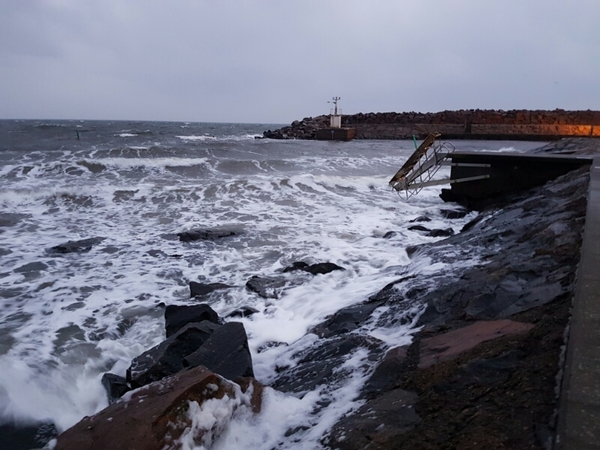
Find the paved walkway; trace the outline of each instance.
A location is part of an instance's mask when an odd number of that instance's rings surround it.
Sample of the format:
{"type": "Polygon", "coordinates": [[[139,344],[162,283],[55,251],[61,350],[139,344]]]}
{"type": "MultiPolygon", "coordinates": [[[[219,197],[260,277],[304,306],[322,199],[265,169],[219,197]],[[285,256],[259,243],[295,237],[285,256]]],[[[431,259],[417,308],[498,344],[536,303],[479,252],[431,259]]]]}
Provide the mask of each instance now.
{"type": "Polygon", "coordinates": [[[591,168],[589,193],[581,257],[575,294],[572,315],[558,419],[558,432],[556,442],[556,449],[565,450],[577,450],[600,449],[600,157],[595,157],[591,168]]]}

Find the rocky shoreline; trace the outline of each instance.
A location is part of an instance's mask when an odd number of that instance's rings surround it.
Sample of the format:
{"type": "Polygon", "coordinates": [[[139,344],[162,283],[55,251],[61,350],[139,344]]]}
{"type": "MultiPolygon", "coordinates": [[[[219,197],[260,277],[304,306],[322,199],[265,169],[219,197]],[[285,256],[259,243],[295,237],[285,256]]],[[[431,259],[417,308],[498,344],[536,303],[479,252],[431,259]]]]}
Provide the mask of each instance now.
{"type": "MultiPolygon", "coordinates": [[[[362,303],[339,311],[310,331],[320,338],[294,357],[294,367],[282,367],[269,387],[300,396],[322,382],[334,382],[340,375],[337,369],[350,354],[360,349],[368,353],[373,372],[361,391],[362,407],[340,419],[323,439],[323,445],[336,450],[365,449],[514,448],[551,449],[555,437],[558,399],[565,344],[585,218],[589,173],[584,167],[539,187],[487,203],[461,232],[432,244],[406,248],[411,260],[428,259],[430,264],[452,262],[478,255],[477,263],[431,277],[398,273],[398,278],[362,303]],[[420,326],[410,346],[387,349],[381,341],[357,333],[381,306],[387,311],[380,321],[391,319],[420,326]]],[[[210,446],[227,422],[199,430],[190,438],[190,400],[198,405],[216,399],[227,403],[230,418],[239,407],[259,413],[263,387],[252,378],[252,364],[242,324],[222,321],[207,305],[196,305],[194,315],[186,308],[183,321],[180,308],[165,308],[167,340],[134,360],[127,380],[116,380],[124,386],[107,409],[82,421],[58,437],[57,449],[108,448],[100,436],[119,436],[111,448],[177,448],[183,436],[210,446]],[[156,407],[160,414],[126,407],[140,404],[140,398],[148,409],[156,407]],[[151,376],[143,368],[158,370],[151,376]]],[[[309,265],[299,262],[277,275],[252,278],[246,287],[264,298],[277,298],[290,282],[289,273],[325,274],[344,268],[328,263],[309,265]]],[[[538,150],[542,152],[580,151],[588,154],[598,151],[597,140],[563,141],[538,150]]],[[[221,239],[231,230],[191,230],[180,235],[179,239],[221,239]]],[[[87,251],[95,242],[70,242],[53,251],[87,251]]],[[[226,285],[189,285],[192,297],[227,287],[226,285]]],[[[405,226],[419,226],[422,233],[437,232],[428,228],[425,215],[405,226]]],[[[448,210],[448,217],[460,217],[468,212],[465,208],[448,210]]],[[[393,239],[396,230],[391,230],[382,238],[393,239]]],[[[250,315],[253,311],[239,311],[239,315],[250,315]]],[[[290,436],[303,430],[287,430],[290,436]]]]}
{"type": "MultiPolygon", "coordinates": [[[[356,129],[355,139],[402,139],[423,138],[431,132],[437,132],[447,139],[470,139],[556,140],[566,137],[584,136],[589,137],[600,137],[600,111],[530,110],[485,110],[474,109],[468,110],[443,111],[434,113],[422,113],[414,112],[360,113],[342,116],[342,127],[356,129]]],[[[315,117],[305,117],[279,129],[265,131],[262,137],[273,139],[316,139],[318,129],[329,128],[330,120],[328,114],[315,117]]]]}

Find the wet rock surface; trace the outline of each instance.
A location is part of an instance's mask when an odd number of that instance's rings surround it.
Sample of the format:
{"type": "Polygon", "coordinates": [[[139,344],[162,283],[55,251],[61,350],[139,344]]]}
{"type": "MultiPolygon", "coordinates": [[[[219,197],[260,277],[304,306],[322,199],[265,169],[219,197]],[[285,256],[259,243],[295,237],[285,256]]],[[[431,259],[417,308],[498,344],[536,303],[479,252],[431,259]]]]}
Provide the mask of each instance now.
{"type": "Polygon", "coordinates": [[[226,427],[232,414],[240,407],[256,412],[260,411],[261,387],[255,380],[240,380],[240,385],[229,381],[202,367],[197,367],[156,382],[130,393],[121,401],[113,404],[92,417],[86,417],[69,429],[59,435],[55,450],[104,450],[108,449],[121,450],[161,450],[167,448],[180,448],[179,439],[187,433],[191,433],[194,442],[208,448],[226,427]],[[221,412],[213,421],[194,423],[189,413],[191,409],[210,401],[221,401],[221,412]]]}
{"type": "Polygon", "coordinates": [[[273,276],[253,276],[246,284],[246,288],[251,291],[254,292],[264,299],[274,299],[279,298],[283,289],[287,284],[287,280],[285,278],[273,276]]]}
{"type": "Polygon", "coordinates": [[[215,329],[204,343],[195,351],[184,357],[184,366],[189,367],[204,366],[224,377],[228,379],[234,380],[240,377],[254,377],[252,361],[248,345],[247,336],[243,324],[236,322],[229,322],[215,329]]]}
{"type": "Polygon", "coordinates": [[[204,344],[209,338],[220,326],[208,321],[193,323],[188,324],[160,344],[148,350],[134,359],[127,371],[127,381],[134,389],[148,384],[184,370],[187,366],[184,362],[184,358],[191,354],[204,344]]]}
{"type": "Polygon", "coordinates": [[[200,323],[204,321],[208,321],[216,324],[220,324],[218,315],[208,304],[200,304],[198,305],[168,305],[165,309],[164,318],[165,316],[165,323],[166,337],[168,338],[187,325],[191,323],[200,323]]]}
{"type": "MultiPolygon", "coordinates": [[[[323,441],[329,448],[344,449],[534,448],[543,450],[552,440],[555,429],[556,389],[560,354],[568,321],[585,218],[589,168],[582,168],[534,189],[491,202],[458,234],[431,244],[415,246],[406,251],[413,260],[429,258],[431,264],[476,259],[476,264],[428,277],[400,278],[370,298],[370,302],[388,310],[377,319],[382,324],[391,318],[409,320],[416,316],[421,329],[410,345],[387,350],[377,355],[377,363],[362,392],[364,406],[342,418],[323,441]],[[394,395],[400,396],[395,414],[388,414],[394,395]],[[422,305],[421,316],[412,315],[410,304],[422,305]]],[[[342,334],[359,328],[371,319],[354,314],[346,325],[342,311],[314,329],[322,335],[340,330],[342,334]]]]}
{"type": "Polygon", "coordinates": [[[280,369],[281,374],[270,386],[276,389],[285,392],[300,394],[313,390],[320,385],[336,385],[336,379],[342,379],[345,375],[339,368],[353,353],[361,349],[367,351],[374,363],[382,354],[384,350],[383,342],[377,339],[363,336],[348,334],[318,341],[311,347],[295,355],[295,364],[292,368],[285,367],[280,369]]]}

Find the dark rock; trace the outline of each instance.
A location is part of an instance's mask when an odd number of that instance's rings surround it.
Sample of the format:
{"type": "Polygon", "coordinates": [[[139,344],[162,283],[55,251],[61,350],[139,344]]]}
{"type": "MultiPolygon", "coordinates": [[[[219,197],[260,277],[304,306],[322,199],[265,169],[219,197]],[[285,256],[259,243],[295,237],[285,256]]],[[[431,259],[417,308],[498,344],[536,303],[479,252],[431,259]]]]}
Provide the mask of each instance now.
{"type": "Polygon", "coordinates": [[[407,254],[408,257],[411,258],[426,248],[428,246],[421,244],[417,245],[413,245],[407,246],[405,250],[407,254]]]}
{"type": "Polygon", "coordinates": [[[327,262],[323,263],[319,263],[311,265],[304,270],[314,275],[321,274],[327,274],[333,271],[340,270],[345,270],[344,268],[333,263],[327,262]]]}
{"type": "Polygon", "coordinates": [[[233,311],[227,315],[228,318],[235,317],[248,317],[260,311],[250,306],[243,306],[233,311]]]}
{"type": "Polygon", "coordinates": [[[428,222],[432,219],[426,216],[418,216],[417,218],[410,220],[409,219],[409,223],[422,222],[428,222]]]}
{"type": "Polygon", "coordinates": [[[393,231],[387,231],[383,236],[384,239],[389,239],[395,237],[397,234],[397,232],[393,231]]]}
{"type": "Polygon", "coordinates": [[[372,302],[368,303],[350,306],[342,309],[337,312],[324,322],[314,327],[310,332],[316,334],[320,337],[330,337],[349,332],[358,328],[371,316],[371,313],[381,304],[372,302]]]}
{"type": "Polygon", "coordinates": [[[75,241],[69,241],[65,243],[52,247],[48,251],[51,253],[67,254],[68,253],[81,253],[85,252],[90,251],[93,246],[99,244],[106,239],[102,237],[96,237],[75,241]]]}
{"type": "Polygon", "coordinates": [[[327,274],[333,271],[338,270],[345,270],[344,268],[333,263],[329,262],[322,263],[318,263],[310,265],[304,262],[294,262],[292,266],[286,267],[283,271],[284,273],[296,271],[302,271],[310,273],[314,275],[321,274],[327,274]]]}
{"type": "Polygon", "coordinates": [[[452,228],[447,228],[449,229],[435,229],[430,231],[427,235],[431,237],[446,237],[454,235],[454,232],[452,228]]]}
{"type": "Polygon", "coordinates": [[[456,211],[458,210],[441,209],[440,212],[442,216],[448,219],[459,219],[464,217],[468,214],[468,210],[464,210],[456,211]]]}
{"type": "Polygon", "coordinates": [[[226,237],[234,236],[240,234],[240,231],[237,229],[216,228],[212,229],[194,229],[184,232],[178,233],[179,239],[182,242],[189,242],[201,240],[215,240],[226,237]]]}
{"type": "Polygon", "coordinates": [[[362,390],[362,395],[368,398],[373,398],[395,387],[397,381],[400,374],[406,369],[407,363],[408,346],[402,346],[389,349],[384,357],[379,363],[377,367],[369,379],[365,384],[362,390]]]}
{"type": "Polygon", "coordinates": [[[422,231],[427,232],[431,231],[430,229],[421,225],[414,225],[408,227],[408,230],[413,231],[422,231]]]}
{"type": "Polygon", "coordinates": [[[166,334],[167,338],[171,336],[188,324],[193,323],[199,323],[205,321],[209,321],[215,324],[219,324],[219,318],[216,312],[207,304],[200,304],[198,305],[168,305],[166,308],[164,313],[166,334]]]}
{"type": "Polygon", "coordinates": [[[369,401],[355,412],[339,420],[334,426],[326,440],[327,445],[331,448],[342,450],[355,450],[375,447],[379,441],[384,441],[391,436],[398,436],[396,440],[401,440],[401,435],[415,427],[421,421],[414,408],[419,398],[416,393],[400,389],[396,389],[385,393],[379,397],[369,401]]]}
{"type": "Polygon", "coordinates": [[[126,378],[110,373],[105,373],[100,381],[106,390],[108,398],[109,404],[113,403],[120,398],[127,392],[132,389],[127,383],[126,378]]]}
{"type": "Polygon", "coordinates": [[[39,448],[43,447],[59,434],[53,423],[44,423],[21,425],[9,422],[0,425],[0,445],[3,450],[26,450],[39,448]]]}
{"type": "Polygon", "coordinates": [[[278,298],[283,287],[287,284],[285,279],[273,277],[265,277],[253,276],[246,284],[246,288],[253,292],[257,293],[261,297],[267,299],[274,299],[278,298]]]}
{"type": "Polygon", "coordinates": [[[463,226],[462,230],[461,228],[461,233],[469,230],[472,228],[482,220],[484,216],[481,214],[476,217],[463,226]]]}
{"type": "Polygon", "coordinates": [[[462,366],[450,377],[435,385],[434,388],[437,393],[442,393],[449,390],[455,390],[466,389],[475,384],[480,385],[488,385],[496,383],[502,383],[508,380],[513,372],[518,368],[523,359],[523,355],[521,351],[517,350],[511,350],[493,358],[479,359],[473,360],[462,366]]]}
{"type": "Polygon", "coordinates": [[[127,381],[134,389],[162,379],[186,368],[183,361],[186,356],[191,354],[204,344],[208,339],[220,326],[208,321],[198,323],[190,323],[158,345],[150,349],[134,359],[127,371],[127,381]]]}
{"type": "Polygon", "coordinates": [[[210,293],[216,290],[225,289],[232,287],[222,283],[201,283],[192,281],[189,283],[190,289],[190,297],[202,296],[210,293]]]}
{"type": "Polygon", "coordinates": [[[204,366],[216,373],[228,379],[234,380],[239,377],[254,377],[253,370],[252,361],[248,345],[246,332],[242,323],[236,322],[229,322],[217,328],[203,344],[195,351],[184,358],[184,364],[188,367],[204,366]]]}
{"type": "Polygon", "coordinates": [[[48,268],[48,267],[45,263],[41,262],[37,261],[39,262],[34,262],[26,264],[15,269],[14,268],[14,272],[21,273],[37,272],[42,271],[48,268]]]}
{"type": "Polygon", "coordinates": [[[127,395],[122,401],[114,403],[95,415],[84,418],[78,423],[58,436],[55,450],[163,450],[167,448],[175,448],[174,444],[186,433],[190,433],[188,438],[202,448],[211,448],[213,443],[228,426],[230,418],[240,406],[256,412],[261,410],[262,387],[254,380],[241,380],[239,385],[229,381],[202,367],[196,367],[144,387],[127,395]],[[222,401],[222,408],[229,412],[220,416],[214,416],[212,421],[193,422],[189,413],[191,406],[202,407],[207,401],[216,402],[222,401]],[[252,386],[252,396],[247,392],[252,386]]]}
{"type": "Polygon", "coordinates": [[[351,334],[348,334],[318,341],[314,345],[294,356],[296,362],[293,367],[282,367],[278,369],[280,374],[271,386],[276,389],[285,392],[303,393],[314,390],[317,386],[326,384],[330,386],[345,375],[338,369],[352,353],[359,349],[367,350],[371,359],[376,360],[383,352],[384,344],[379,339],[351,334]]]}
{"type": "Polygon", "coordinates": [[[403,283],[416,277],[414,275],[410,275],[405,277],[400,278],[388,284],[383,288],[375,294],[368,298],[369,303],[376,302],[379,306],[385,304],[396,303],[405,299],[402,295],[395,287],[396,284],[403,283]]]}
{"type": "Polygon", "coordinates": [[[297,262],[293,262],[291,266],[286,267],[282,272],[286,273],[300,270],[303,271],[310,266],[306,263],[301,261],[297,262]]]}
{"type": "Polygon", "coordinates": [[[29,217],[29,216],[25,214],[13,213],[0,212],[0,227],[8,227],[13,226],[19,223],[23,219],[29,217]]]}

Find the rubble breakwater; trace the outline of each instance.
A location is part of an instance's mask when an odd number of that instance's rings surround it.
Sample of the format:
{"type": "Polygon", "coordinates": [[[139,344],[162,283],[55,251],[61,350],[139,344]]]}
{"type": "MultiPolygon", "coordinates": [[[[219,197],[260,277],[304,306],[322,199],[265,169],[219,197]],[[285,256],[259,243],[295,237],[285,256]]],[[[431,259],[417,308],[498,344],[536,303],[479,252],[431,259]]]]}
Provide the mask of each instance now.
{"type": "MultiPolygon", "coordinates": [[[[360,113],[342,116],[342,126],[356,130],[356,139],[409,139],[414,136],[423,137],[432,132],[441,133],[444,138],[535,140],[556,140],[566,137],[584,136],[600,137],[600,111],[535,110],[488,110],[472,109],[470,110],[450,110],[432,113],[400,112],[360,113]]],[[[263,133],[264,138],[283,139],[316,139],[316,130],[330,127],[329,115],[322,115],[315,117],[308,117],[293,122],[289,125],[273,131],[269,130],[263,133]]]]}

